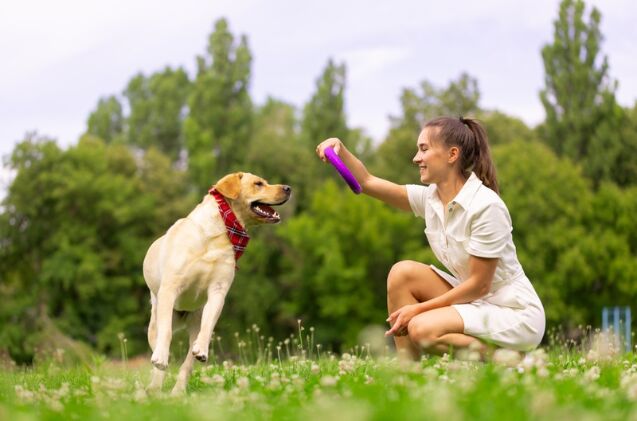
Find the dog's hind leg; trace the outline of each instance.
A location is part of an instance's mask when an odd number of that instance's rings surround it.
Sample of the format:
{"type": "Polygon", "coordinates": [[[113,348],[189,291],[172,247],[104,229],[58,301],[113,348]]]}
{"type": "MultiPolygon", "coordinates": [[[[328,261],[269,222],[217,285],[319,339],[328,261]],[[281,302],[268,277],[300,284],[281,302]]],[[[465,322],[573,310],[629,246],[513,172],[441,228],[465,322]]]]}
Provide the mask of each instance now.
{"type": "Polygon", "coordinates": [[[176,298],[176,293],[169,283],[161,286],[158,292],[156,315],[156,330],[157,328],[155,347],[151,359],[152,364],[160,370],[165,370],[168,365],[169,352],[172,335],[172,325],[173,309],[176,298]]]}
{"type": "Polygon", "coordinates": [[[201,320],[202,311],[200,310],[188,314],[187,325],[189,336],[189,348],[186,357],[179,370],[176,383],[173,388],[171,394],[174,396],[180,395],[185,392],[189,378],[193,368],[194,356],[192,352],[192,348],[198,333],[201,320]]]}

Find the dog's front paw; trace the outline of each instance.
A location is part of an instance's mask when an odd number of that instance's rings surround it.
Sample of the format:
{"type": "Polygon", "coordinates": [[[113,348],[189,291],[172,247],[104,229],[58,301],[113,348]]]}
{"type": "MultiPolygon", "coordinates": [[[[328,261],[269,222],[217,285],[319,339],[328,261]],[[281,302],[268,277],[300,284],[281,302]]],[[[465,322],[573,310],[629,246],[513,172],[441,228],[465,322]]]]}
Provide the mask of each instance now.
{"type": "Polygon", "coordinates": [[[198,340],[193,344],[192,353],[197,360],[201,362],[207,362],[208,356],[208,346],[204,347],[199,344],[200,340],[198,340]]]}
{"type": "Polygon", "coordinates": [[[151,358],[151,362],[154,366],[160,370],[166,370],[168,366],[168,352],[161,350],[158,346],[153,353],[151,358]]]}

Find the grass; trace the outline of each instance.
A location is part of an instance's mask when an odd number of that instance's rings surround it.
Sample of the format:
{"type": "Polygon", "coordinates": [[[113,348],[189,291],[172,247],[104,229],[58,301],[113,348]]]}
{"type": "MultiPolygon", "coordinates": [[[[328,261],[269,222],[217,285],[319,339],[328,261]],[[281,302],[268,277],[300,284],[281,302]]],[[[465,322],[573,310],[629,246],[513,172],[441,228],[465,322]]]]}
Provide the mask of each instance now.
{"type": "Polygon", "coordinates": [[[256,325],[228,341],[215,338],[211,347],[211,361],[220,361],[225,352],[223,344],[227,342],[236,360],[196,365],[185,396],[171,397],[169,393],[174,381],[180,358],[174,358],[162,392],[149,395],[146,391],[151,369],[148,357],[128,360],[125,336],[120,337],[122,357],[118,362],[95,356],[90,364],[70,364],[60,349],[48,360],[32,367],[0,366],[0,420],[83,420],[87,419],[144,420],[218,420],[229,419],[252,420],[385,420],[394,419],[491,420],[564,419],[637,420],[637,358],[634,353],[619,354],[613,338],[587,328],[586,339],[579,344],[549,332],[551,346],[522,355],[512,351],[498,350],[488,362],[480,362],[476,351],[466,350],[441,357],[424,357],[420,362],[403,362],[389,354],[380,328],[362,331],[366,346],[353,348],[352,352],[337,356],[314,343],[314,330],[305,331],[299,320],[298,332],[276,345],[272,338],[264,339],[256,325]]]}
{"type": "Polygon", "coordinates": [[[213,420],[222,419],[331,420],[442,419],[446,420],[467,419],[477,420],[576,419],[624,420],[637,418],[637,360],[633,354],[609,355],[566,350],[546,352],[541,348],[521,359],[512,353],[500,352],[488,363],[477,362],[471,353],[440,357],[430,357],[416,363],[404,363],[388,357],[373,358],[360,351],[359,355],[325,356],[313,359],[296,356],[280,361],[245,364],[228,362],[197,366],[189,383],[187,396],[175,398],[169,396],[177,364],[166,381],[164,393],[150,397],[144,390],[149,378],[150,364],[145,360],[137,367],[134,360],[117,363],[98,361],[91,366],[65,368],[54,362],[33,367],[2,370],[0,376],[0,420],[61,419],[170,420],[174,419],[213,420]]]}

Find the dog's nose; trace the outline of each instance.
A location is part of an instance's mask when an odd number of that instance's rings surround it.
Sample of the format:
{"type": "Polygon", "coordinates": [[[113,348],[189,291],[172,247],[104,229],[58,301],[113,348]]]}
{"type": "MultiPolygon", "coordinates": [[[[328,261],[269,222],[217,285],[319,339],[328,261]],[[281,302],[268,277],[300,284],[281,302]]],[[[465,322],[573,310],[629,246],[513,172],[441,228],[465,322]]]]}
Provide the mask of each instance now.
{"type": "Polygon", "coordinates": [[[283,188],[283,190],[286,194],[290,194],[291,192],[291,187],[287,185],[283,185],[282,190],[283,188]]]}

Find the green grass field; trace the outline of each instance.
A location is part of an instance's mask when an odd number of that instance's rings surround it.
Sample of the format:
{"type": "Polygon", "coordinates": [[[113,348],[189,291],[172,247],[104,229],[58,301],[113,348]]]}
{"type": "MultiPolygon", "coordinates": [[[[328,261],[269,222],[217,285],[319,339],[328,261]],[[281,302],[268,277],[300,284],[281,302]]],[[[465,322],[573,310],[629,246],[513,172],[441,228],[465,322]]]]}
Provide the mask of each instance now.
{"type": "Polygon", "coordinates": [[[69,420],[102,419],[130,420],[215,419],[251,420],[256,419],[387,420],[391,419],[496,420],[500,419],[621,420],[637,419],[637,360],[633,354],[601,356],[596,353],[546,351],[539,349],[521,359],[507,352],[498,352],[489,363],[474,361],[475,354],[425,358],[420,362],[406,363],[387,357],[372,358],[365,355],[322,356],[319,360],[296,357],[279,362],[276,358],[271,363],[243,364],[225,362],[221,364],[197,365],[185,396],[171,398],[170,391],[177,366],[175,361],[162,393],[149,397],[144,388],[149,379],[150,365],[147,361],[120,363],[104,361],[82,367],[64,368],[53,362],[26,369],[14,367],[2,370],[0,377],[0,420],[59,419],[69,420]]]}

